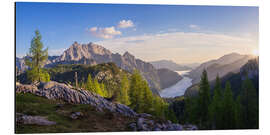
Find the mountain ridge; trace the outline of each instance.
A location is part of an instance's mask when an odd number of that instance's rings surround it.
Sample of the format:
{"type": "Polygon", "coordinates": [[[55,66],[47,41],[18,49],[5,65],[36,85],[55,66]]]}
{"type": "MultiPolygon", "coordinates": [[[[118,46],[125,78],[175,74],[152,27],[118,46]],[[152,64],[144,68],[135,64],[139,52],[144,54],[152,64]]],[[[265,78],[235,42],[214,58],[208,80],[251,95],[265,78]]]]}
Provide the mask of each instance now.
{"type": "MultiPolygon", "coordinates": [[[[118,53],[113,53],[109,50],[99,45],[95,44],[91,42],[87,44],[80,44],[76,42],[75,42],[59,56],[49,57],[49,58],[46,62],[45,68],[46,67],[52,67],[59,64],[84,64],[95,65],[103,63],[113,62],[119,67],[129,72],[133,72],[136,69],[140,71],[142,75],[147,81],[152,91],[155,93],[165,87],[161,85],[161,80],[164,78],[162,78],[158,75],[158,71],[152,64],[139,59],[136,59],[136,57],[128,52],[125,52],[122,56],[118,53]]],[[[16,57],[16,66],[21,64],[23,60],[18,58],[18,61],[16,57]]],[[[176,79],[175,82],[170,82],[172,83],[176,83],[177,81],[176,79]]],[[[175,71],[174,74],[178,75],[175,71]]],[[[170,74],[172,74],[171,71],[170,74]]]]}
{"type": "Polygon", "coordinates": [[[192,68],[188,66],[184,65],[182,65],[178,64],[171,60],[159,60],[157,61],[152,61],[150,62],[155,68],[160,69],[165,68],[169,69],[173,71],[179,71],[188,70],[192,70],[192,68]]]}

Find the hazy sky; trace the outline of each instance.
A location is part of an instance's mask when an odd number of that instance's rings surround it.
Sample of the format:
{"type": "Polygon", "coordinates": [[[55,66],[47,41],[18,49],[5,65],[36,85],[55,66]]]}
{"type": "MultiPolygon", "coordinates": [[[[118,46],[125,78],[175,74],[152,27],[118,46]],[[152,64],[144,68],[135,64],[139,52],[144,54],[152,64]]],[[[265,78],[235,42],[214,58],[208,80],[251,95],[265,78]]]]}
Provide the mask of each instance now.
{"type": "Polygon", "coordinates": [[[172,60],[178,63],[182,63],[203,62],[210,59],[216,58],[228,53],[235,52],[243,54],[251,54],[258,49],[258,7],[195,6],[141,5],[114,5],[92,4],[83,4],[29,3],[16,3],[16,56],[24,56],[30,47],[30,42],[34,35],[34,30],[39,29],[42,35],[44,45],[49,48],[49,55],[59,55],[75,41],[82,43],[87,43],[92,42],[97,43],[114,52],[118,52],[122,54],[126,51],[128,51],[137,57],[147,61],[151,61],[165,59],[172,60]]]}

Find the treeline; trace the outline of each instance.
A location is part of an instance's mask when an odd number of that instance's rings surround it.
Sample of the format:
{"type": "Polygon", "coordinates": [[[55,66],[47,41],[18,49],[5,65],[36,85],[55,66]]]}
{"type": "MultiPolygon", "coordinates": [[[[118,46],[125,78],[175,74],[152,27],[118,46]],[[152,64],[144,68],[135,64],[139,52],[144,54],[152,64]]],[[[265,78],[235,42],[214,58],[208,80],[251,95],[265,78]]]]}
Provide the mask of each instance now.
{"type": "Polygon", "coordinates": [[[80,83],[80,87],[95,93],[98,94],[103,97],[108,98],[114,97],[116,102],[118,102],[122,104],[124,104],[130,107],[135,111],[139,113],[148,113],[162,118],[169,119],[173,122],[177,122],[177,120],[174,114],[174,113],[169,107],[168,103],[158,96],[154,95],[150,89],[147,82],[143,79],[139,72],[136,69],[129,79],[125,73],[121,73],[121,80],[119,90],[114,92],[115,93],[109,93],[108,89],[107,91],[107,86],[102,83],[99,83],[97,79],[92,79],[91,75],[89,73],[87,81],[85,82],[80,83]]]}
{"type": "Polygon", "coordinates": [[[200,82],[199,87],[199,95],[195,97],[188,97],[185,101],[185,105],[184,114],[186,122],[198,125],[202,129],[258,129],[258,96],[256,90],[253,85],[251,80],[247,76],[243,81],[241,88],[241,91],[239,95],[234,96],[232,92],[230,83],[228,81],[224,89],[221,87],[221,83],[219,77],[217,76],[213,94],[210,93],[210,87],[206,71],[203,71],[200,82]]]}

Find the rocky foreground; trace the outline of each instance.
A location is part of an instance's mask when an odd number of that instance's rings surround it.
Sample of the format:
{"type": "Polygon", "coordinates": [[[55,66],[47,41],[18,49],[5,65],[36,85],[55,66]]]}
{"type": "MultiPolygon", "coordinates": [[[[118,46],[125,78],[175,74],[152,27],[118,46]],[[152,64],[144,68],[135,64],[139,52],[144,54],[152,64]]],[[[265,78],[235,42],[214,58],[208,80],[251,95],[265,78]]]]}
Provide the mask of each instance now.
{"type": "MultiPolygon", "coordinates": [[[[198,127],[191,125],[185,125],[175,124],[169,121],[159,121],[155,120],[153,116],[149,114],[139,114],[135,112],[127,106],[119,103],[111,102],[98,95],[88,91],[81,89],[76,89],[71,86],[61,83],[52,81],[47,83],[41,83],[36,86],[32,85],[28,85],[16,83],[16,93],[30,93],[39,96],[44,97],[51,100],[60,100],[72,104],[88,104],[96,108],[96,111],[102,112],[105,110],[122,115],[128,117],[136,118],[136,122],[131,123],[128,125],[131,130],[136,131],[169,131],[190,130],[194,130],[198,127]]],[[[58,124],[52,121],[47,121],[44,117],[24,115],[25,114],[16,114],[16,122],[27,124],[47,125],[43,123],[58,124]]],[[[80,112],[76,112],[70,115],[71,119],[76,119],[82,115],[80,112]]]]}

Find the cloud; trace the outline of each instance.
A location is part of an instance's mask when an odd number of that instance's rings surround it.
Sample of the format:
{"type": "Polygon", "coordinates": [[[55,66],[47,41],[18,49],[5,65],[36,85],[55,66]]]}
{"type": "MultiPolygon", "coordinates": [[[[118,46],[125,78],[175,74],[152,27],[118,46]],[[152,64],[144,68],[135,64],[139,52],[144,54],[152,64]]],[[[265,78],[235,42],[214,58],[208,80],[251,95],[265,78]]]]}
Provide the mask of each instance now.
{"type": "Polygon", "coordinates": [[[110,39],[114,37],[115,36],[123,34],[120,32],[122,31],[116,30],[114,26],[110,27],[107,27],[103,28],[93,27],[89,29],[90,33],[95,36],[101,38],[106,39],[110,39]]]}
{"type": "Polygon", "coordinates": [[[122,54],[126,51],[130,52],[140,59],[147,61],[151,61],[165,59],[171,59],[179,63],[202,62],[212,59],[215,59],[225,54],[233,52],[237,52],[243,54],[247,54],[251,52],[254,48],[258,47],[258,42],[252,38],[248,38],[239,36],[220,34],[215,34],[192,32],[167,32],[169,33],[153,34],[149,34],[136,36],[124,37],[112,39],[96,42],[96,43],[101,45],[109,49],[114,52],[122,53],[122,54]]]}
{"type": "Polygon", "coordinates": [[[118,23],[117,27],[120,28],[125,28],[134,27],[134,25],[132,21],[130,20],[122,20],[118,23]]]}
{"type": "Polygon", "coordinates": [[[194,29],[199,29],[201,28],[197,25],[191,24],[190,23],[189,28],[194,29]]]}
{"type": "Polygon", "coordinates": [[[49,56],[60,56],[65,50],[65,48],[61,48],[59,49],[48,49],[48,52],[49,56]]]}
{"type": "Polygon", "coordinates": [[[132,40],[128,41],[124,41],[127,43],[140,43],[145,41],[143,40],[132,40]]]}

